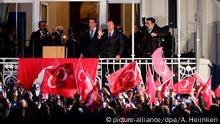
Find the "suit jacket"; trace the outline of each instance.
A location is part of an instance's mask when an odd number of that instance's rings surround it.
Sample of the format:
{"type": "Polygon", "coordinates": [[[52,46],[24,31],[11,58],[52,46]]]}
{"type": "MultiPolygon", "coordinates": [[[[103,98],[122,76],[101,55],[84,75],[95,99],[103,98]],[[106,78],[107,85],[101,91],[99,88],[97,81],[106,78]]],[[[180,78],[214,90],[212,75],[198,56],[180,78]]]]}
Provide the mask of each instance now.
{"type": "Polygon", "coordinates": [[[122,56],[124,48],[124,42],[122,33],[116,30],[115,29],[112,35],[110,40],[109,41],[108,35],[108,31],[106,30],[101,38],[101,47],[102,45],[101,53],[101,57],[106,58],[113,58],[117,56],[118,55],[122,56]]]}
{"type": "Polygon", "coordinates": [[[40,30],[37,31],[32,33],[31,37],[30,38],[29,46],[32,53],[32,57],[33,56],[37,58],[41,58],[42,56],[42,46],[46,44],[47,42],[51,41],[51,37],[48,32],[46,32],[42,35],[44,35],[44,37],[41,37],[41,35],[40,30]]]}
{"type": "Polygon", "coordinates": [[[100,49],[100,40],[98,38],[98,28],[96,28],[96,30],[92,38],[90,38],[90,29],[85,30],[85,34],[84,39],[82,44],[82,48],[81,52],[85,58],[98,58],[100,49]]]}

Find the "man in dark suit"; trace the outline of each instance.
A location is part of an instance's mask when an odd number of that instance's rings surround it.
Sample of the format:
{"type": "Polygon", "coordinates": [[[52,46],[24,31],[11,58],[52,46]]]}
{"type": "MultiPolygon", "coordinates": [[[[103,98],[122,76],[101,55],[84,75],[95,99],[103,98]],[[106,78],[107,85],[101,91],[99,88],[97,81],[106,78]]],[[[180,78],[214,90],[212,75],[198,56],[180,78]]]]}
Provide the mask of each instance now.
{"type": "Polygon", "coordinates": [[[39,30],[35,32],[32,33],[29,44],[30,49],[32,53],[32,57],[39,58],[43,57],[42,56],[42,46],[48,42],[52,41],[51,40],[51,37],[47,29],[47,26],[45,21],[40,21],[38,25],[39,26],[39,30]]]}
{"type": "Polygon", "coordinates": [[[103,32],[101,31],[99,31],[99,37],[101,41],[101,57],[106,58],[116,58],[116,60],[119,60],[123,53],[124,47],[124,42],[122,33],[114,29],[114,25],[113,20],[112,22],[111,20],[107,22],[107,30],[103,32]]]}
{"type": "Polygon", "coordinates": [[[90,58],[98,58],[99,56],[100,47],[100,43],[98,37],[98,33],[97,22],[96,18],[90,18],[89,21],[89,29],[85,30],[85,35],[82,45],[81,55],[80,55],[81,57],[90,58]]]}
{"type": "Polygon", "coordinates": [[[144,57],[150,57],[155,50],[159,47],[160,47],[160,45],[161,41],[160,41],[163,36],[164,38],[167,34],[167,32],[165,32],[155,23],[155,19],[151,17],[146,19],[146,26],[142,27],[141,33],[142,37],[141,35],[142,42],[141,49],[140,48],[141,56],[144,57]]]}

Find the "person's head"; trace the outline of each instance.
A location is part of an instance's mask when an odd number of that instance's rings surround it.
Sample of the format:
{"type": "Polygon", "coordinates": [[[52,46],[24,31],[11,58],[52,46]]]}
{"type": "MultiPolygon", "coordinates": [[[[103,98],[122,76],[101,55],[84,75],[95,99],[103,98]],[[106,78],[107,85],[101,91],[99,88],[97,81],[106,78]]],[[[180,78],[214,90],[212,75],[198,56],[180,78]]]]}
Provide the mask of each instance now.
{"type": "Polygon", "coordinates": [[[60,33],[60,35],[62,35],[64,30],[63,26],[57,26],[55,30],[55,31],[60,33]]]}
{"type": "Polygon", "coordinates": [[[68,30],[68,35],[69,37],[73,37],[75,35],[74,31],[72,27],[71,26],[68,30]]]}
{"type": "Polygon", "coordinates": [[[153,29],[155,23],[155,19],[151,17],[149,18],[147,18],[146,21],[146,25],[148,29],[153,29]]]}
{"type": "Polygon", "coordinates": [[[127,91],[127,92],[129,98],[133,97],[133,90],[131,89],[127,91]]]}
{"type": "Polygon", "coordinates": [[[24,109],[28,107],[28,106],[27,102],[23,99],[22,98],[19,102],[20,107],[24,109]]]}
{"type": "Polygon", "coordinates": [[[114,30],[114,26],[115,26],[113,21],[111,20],[110,19],[107,23],[107,28],[108,32],[110,32],[114,30]]]}
{"type": "Polygon", "coordinates": [[[89,21],[89,25],[90,29],[92,29],[96,27],[97,25],[97,19],[95,18],[90,18],[89,21]]]}
{"type": "Polygon", "coordinates": [[[138,31],[138,25],[136,24],[134,24],[134,33],[137,33],[138,31]]]}
{"type": "Polygon", "coordinates": [[[47,26],[46,21],[39,21],[38,26],[41,31],[43,31],[47,30],[47,26]]]}

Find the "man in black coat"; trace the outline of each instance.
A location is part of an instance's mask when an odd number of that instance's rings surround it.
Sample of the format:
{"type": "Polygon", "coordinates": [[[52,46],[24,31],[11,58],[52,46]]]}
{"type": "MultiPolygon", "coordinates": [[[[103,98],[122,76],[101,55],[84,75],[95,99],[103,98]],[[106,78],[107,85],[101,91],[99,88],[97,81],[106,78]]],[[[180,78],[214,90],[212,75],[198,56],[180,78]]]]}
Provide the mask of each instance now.
{"type": "Polygon", "coordinates": [[[159,47],[160,47],[160,45],[161,41],[160,41],[162,37],[166,37],[164,36],[168,35],[168,32],[164,32],[155,22],[155,19],[151,17],[149,18],[147,18],[146,22],[146,26],[142,27],[141,31],[142,43],[140,51],[141,52],[141,56],[144,57],[150,57],[155,50],[159,47]]]}
{"type": "Polygon", "coordinates": [[[99,31],[99,37],[101,41],[101,57],[106,58],[116,58],[116,60],[119,60],[122,55],[124,48],[124,42],[122,33],[116,30],[114,30],[114,25],[113,20],[112,22],[111,20],[107,22],[107,30],[103,32],[101,31],[99,31]]]}
{"type": "Polygon", "coordinates": [[[85,35],[82,45],[81,55],[80,55],[81,57],[90,58],[98,58],[99,56],[100,47],[100,43],[98,38],[98,34],[97,21],[95,18],[90,18],[89,21],[89,29],[85,30],[85,35]]]}
{"type": "Polygon", "coordinates": [[[30,40],[29,45],[32,55],[32,57],[39,58],[43,57],[42,56],[42,46],[48,42],[52,41],[51,40],[51,37],[47,29],[46,22],[44,21],[40,21],[38,25],[39,26],[39,30],[35,32],[32,33],[30,40]]]}
{"type": "Polygon", "coordinates": [[[69,38],[66,43],[66,47],[68,48],[67,53],[67,57],[70,58],[79,58],[81,50],[80,47],[80,43],[76,40],[75,33],[73,29],[74,28],[69,28],[68,30],[68,34],[69,38]]]}

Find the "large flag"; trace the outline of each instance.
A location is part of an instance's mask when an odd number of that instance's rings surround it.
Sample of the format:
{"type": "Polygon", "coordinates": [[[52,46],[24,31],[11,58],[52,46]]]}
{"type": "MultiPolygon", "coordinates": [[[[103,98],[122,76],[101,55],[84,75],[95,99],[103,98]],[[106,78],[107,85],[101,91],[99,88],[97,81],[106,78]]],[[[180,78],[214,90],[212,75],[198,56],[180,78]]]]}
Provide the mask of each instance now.
{"type": "MultiPolygon", "coordinates": [[[[54,68],[58,66],[56,65],[59,65],[67,63],[73,63],[73,66],[75,69],[78,63],[78,59],[71,59],[57,58],[55,59],[51,58],[41,59],[23,58],[19,58],[18,65],[18,83],[19,83],[27,90],[29,90],[37,77],[40,75],[43,76],[46,69],[50,68],[54,68]]],[[[87,70],[93,81],[95,81],[96,77],[98,62],[99,61],[96,57],[96,59],[81,59],[82,64],[85,69],[87,70]]]]}
{"type": "Polygon", "coordinates": [[[174,92],[177,94],[189,94],[193,91],[193,87],[195,80],[195,78],[194,77],[190,77],[188,78],[183,80],[179,82],[174,84],[173,87],[174,92]]]}
{"type": "Polygon", "coordinates": [[[164,60],[164,58],[162,56],[162,48],[163,47],[159,48],[153,53],[151,57],[152,57],[154,70],[158,73],[156,74],[159,74],[162,78],[163,83],[165,83],[174,77],[174,74],[169,68],[164,60]]]}
{"type": "Polygon", "coordinates": [[[198,81],[195,93],[196,93],[196,97],[198,97],[200,92],[205,85],[205,81],[201,78],[197,72],[195,72],[194,75],[195,79],[198,81]],[[198,84],[199,84],[199,85],[198,86],[198,84]]]}
{"type": "Polygon", "coordinates": [[[150,66],[148,68],[147,78],[146,87],[146,92],[150,98],[149,103],[150,104],[154,102],[156,98],[156,88],[152,74],[150,66]]]}
{"type": "Polygon", "coordinates": [[[126,65],[122,68],[113,73],[107,77],[107,79],[109,83],[110,90],[112,94],[112,95],[116,95],[120,92],[124,92],[131,88],[134,88],[136,85],[141,83],[142,82],[143,82],[141,75],[141,73],[136,61],[135,61],[131,63],[126,65]]]}
{"type": "Polygon", "coordinates": [[[81,97],[80,100],[83,105],[86,99],[93,90],[95,85],[95,83],[91,78],[87,71],[83,68],[81,61],[82,60],[79,60],[76,68],[76,73],[75,73],[78,86],[78,89],[81,97]]]}
{"type": "Polygon", "coordinates": [[[206,104],[206,108],[209,109],[212,104],[212,97],[211,82],[211,77],[210,77],[207,82],[206,84],[203,88],[201,92],[203,97],[206,104]]]}
{"type": "Polygon", "coordinates": [[[220,84],[215,91],[215,95],[216,97],[220,97],[220,84]]]}
{"type": "Polygon", "coordinates": [[[65,63],[67,64],[62,64],[50,69],[49,68],[45,70],[44,75],[41,86],[41,92],[45,94],[56,94],[61,95],[65,97],[72,97],[77,90],[75,75],[74,68],[72,63],[65,63]]]}

